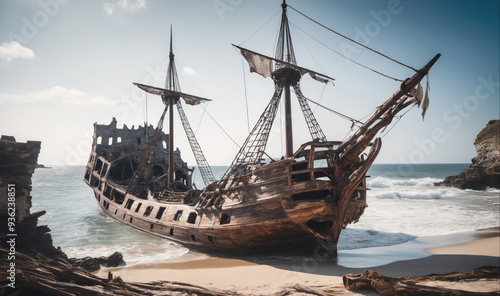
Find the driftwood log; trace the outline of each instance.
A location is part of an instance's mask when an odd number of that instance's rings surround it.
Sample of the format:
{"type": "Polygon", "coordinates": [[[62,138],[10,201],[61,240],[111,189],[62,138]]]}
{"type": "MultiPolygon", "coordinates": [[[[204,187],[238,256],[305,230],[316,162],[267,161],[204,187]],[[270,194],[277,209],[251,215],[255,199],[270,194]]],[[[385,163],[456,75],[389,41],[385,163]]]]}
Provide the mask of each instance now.
{"type": "MultiPolygon", "coordinates": [[[[147,283],[126,283],[119,277],[113,278],[111,272],[108,279],[102,279],[93,275],[83,268],[74,266],[62,259],[53,260],[39,253],[36,259],[23,254],[19,252],[15,252],[15,289],[7,286],[10,282],[7,277],[0,278],[0,295],[59,295],[63,296],[70,295],[133,295],[192,295],[209,296],[240,295],[227,291],[170,281],[162,281],[147,283]]],[[[7,260],[9,251],[0,247],[0,270],[8,270],[11,262],[7,260]]]]}
{"type": "Polygon", "coordinates": [[[488,266],[478,268],[471,272],[459,272],[442,275],[431,275],[416,277],[389,277],[381,275],[371,270],[367,270],[361,274],[348,274],[343,277],[343,282],[346,289],[351,290],[373,290],[383,295],[434,295],[438,296],[449,295],[499,295],[499,292],[483,293],[437,287],[426,286],[421,284],[431,281],[455,281],[473,279],[495,278],[499,279],[500,275],[499,267],[488,266]]]}

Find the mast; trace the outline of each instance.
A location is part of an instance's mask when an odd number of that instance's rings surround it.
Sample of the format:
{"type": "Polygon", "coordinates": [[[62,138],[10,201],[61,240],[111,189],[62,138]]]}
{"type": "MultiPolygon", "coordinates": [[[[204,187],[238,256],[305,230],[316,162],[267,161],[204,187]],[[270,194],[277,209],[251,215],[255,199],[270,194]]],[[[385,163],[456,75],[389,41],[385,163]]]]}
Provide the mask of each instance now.
{"type": "Polygon", "coordinates": [[[305,98],[302,94],[299,83],[302,76],[307,73],[315,80],[324,84],[334,79],[325,75],[297,65],[294,53],[287,16],[287,4],[283,0],[282,7],[282,17],[276,50],[276,54],[274,58],[244,48],[233,44],[237,48],[248,63],[250,68],[250,72],[254,72],[266,78],[272,77],[275,86],[275,90],[271,100],[239,151],[223,178],[242,175],[262,165],[262,156],[266,147],[270,132],[281,98],[285,99],[286,143],[286,157],[290,158],[294,154],[293,146],[291,100],[291,87],[294,88],[313,140],[327,141],[305,98]]]}
{"type": "MultiPolygon", "coordinates": [[[[298,80],[296,78],[296,74],[291,71],[287,71],[279,81],[284,89],[285,113],[286,147],[286,156],[287,158],[293,155],[293,139],[292,122],[291,99],[290,90],[291,86],[296,84],[300,79],[300,74],[298,80]]],[[[279,37],[276,48],[276,59],[284,61],[291,64],[296,64],[287,16],[287,5],[285,0],[283,0],[282,6],[282,18],[280,28],[279,37]]],[[[283,66],[276,63],[276,71],[279,71],[283,66]]]]}
{"type": "MultiPolygon", "coordinates": [[[[174,114],[173,109],[174,105],[179,99],[179,97],[173,96],[162,96],[162,98],[169,108],[169,145],[168,150],[169,160],[168,177],[168,181],[167,185],[170,186],[174,183],[174,125],[173,120],[174,114]]],[[[171,25],[170,36],[170,44],[169,63],[166,80],[165,87],[167,89],[175,91],[178,91],[178,81],[177,74],[175,69],[174,56],[172,46],[172,27],[171,25]]]]}
{"type": "Polygon", "coordinates": [[[176,106],[192,150],[199,168],[202,174],[203,179],[206,185],[214,181],[215,178],[198,142],[197,141],[186,116],[183,110],[180,101],[181,96],[187,105],[197,105],[211,100],[180,92],[180,87],[175,64],[175,55],[173,54],[172,27],[170,33],[170,45],[169,62],[165,84],[164,88],[157,87],[138,83],[133,84],[146,92],[161,96],[162,100],[166,107],[158,128],[161,129],[163,125],[163,117],[169,108],[169,127],[168,162],[167,185],[170,186],[174,184],[175,180],[174,136],[174,106],[176,106]]]}

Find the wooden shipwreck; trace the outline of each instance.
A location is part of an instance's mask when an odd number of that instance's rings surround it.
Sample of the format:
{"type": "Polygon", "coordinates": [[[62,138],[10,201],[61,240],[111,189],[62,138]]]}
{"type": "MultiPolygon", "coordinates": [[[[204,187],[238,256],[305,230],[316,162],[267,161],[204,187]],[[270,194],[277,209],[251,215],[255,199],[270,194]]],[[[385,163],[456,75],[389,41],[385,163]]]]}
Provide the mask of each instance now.
{"type": "Polygon", "coordinates": [[[170,61],[164,88],[135,83],[142,90],[160,96],[166,106],[155,130],[152,126],[117,129],[115,119],[108,125],[94,125],[93,147],[86,169],[84,180],[93,190],[100,209],[103,214],[145,232],[183,244],[196,249],[247,254],[295,249],[310,250],[320,249],[332,256],[337,256],[337,244],[341,231],[350,223],[357,222],[366,207],[366,173],[381,149],[381,139],[375,136],[389,125],[398,113],[414,104],[427,108],[427,92],[424,99],[420,83],[440,55],[436,56],[410,78],[402,81],[401,87],[364,122],[356,121],[357,131],[344,141],[328,141],[318,124],[300,87],[300,80],[305,73],[320,82],[332,81],[330,77],[296,65],[287,17],[287,4],[283,1],[281,26],[275,57],[270,57],[236,46],[249,64],[251,71],[274,80],[275,90],[269,103],[225,174],[219,181],[215,179],[183,111],[182,101],[189,105],[202,103],[208,100],[181,92],[174,63],[174,54],[170,45],[170,61]],[[192,183],[193,168],[189,168],[174,149],[173,124],[173,108],[177,109],[206,186],[203,190],[197,190],[192,183]],[[286,120],[286,154],[280,160],[265,162],[263,158],[270,131],[282,96],[285,104],[286,120]],[[305,117],[312,139],[295,150],[292,145],[291,88],[295,93],[305,117]],[[169,135],[163,133],[162,129],[167,110],[169,114],[169,135]]]}

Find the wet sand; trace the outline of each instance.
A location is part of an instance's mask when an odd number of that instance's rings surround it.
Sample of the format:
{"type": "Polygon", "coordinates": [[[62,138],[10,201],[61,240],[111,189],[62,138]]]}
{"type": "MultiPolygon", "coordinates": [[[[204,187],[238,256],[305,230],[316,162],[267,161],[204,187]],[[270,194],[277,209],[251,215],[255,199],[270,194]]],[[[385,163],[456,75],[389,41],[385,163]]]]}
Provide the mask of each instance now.
{"type": "MultiPolygon", "coordinates": [[[[115,276],[119,276],[126,281],[145,282],[164,280],[182,282],[237,292],[246,295],[270,295],[290,288],[297,284],[337,295],[359,295],[359,294],[345,290],[342,283],[342,276],[348,273],[361,273],[368,268],[383,275],[396,277],[435,274],[444,274],[452,272],[469,272],[478,267],[485,266],[500,266],[500,244],[499,227],[475,232],[449,236],[417,239],[416,241],[394,246],[339,253],[339,260],[321,260],[310,257],[296,257],[273,259],[257,258],[234,259],[210,257],[205,259],[185,262],[138,265],[128,267],[103,269],[97,272],[97,276],[106,277],[109,271],[115,276]],[[386,258],[380,262],[371,258],[381,252],[386,258]],[[349,262],[356,262],[357,267],[352,267],[349,262]],[[391,260],[391,256],[386,254],[395,254],[391,260]],[[440,246],[431,248],[427,246],[440,246]]],[[[447,288],[469,290],[481,292],[500,291],[500,280],[488,280],[455,282],[451,287],[449,283],[429,283],[429,285],[443,285],[447,288]]]]}

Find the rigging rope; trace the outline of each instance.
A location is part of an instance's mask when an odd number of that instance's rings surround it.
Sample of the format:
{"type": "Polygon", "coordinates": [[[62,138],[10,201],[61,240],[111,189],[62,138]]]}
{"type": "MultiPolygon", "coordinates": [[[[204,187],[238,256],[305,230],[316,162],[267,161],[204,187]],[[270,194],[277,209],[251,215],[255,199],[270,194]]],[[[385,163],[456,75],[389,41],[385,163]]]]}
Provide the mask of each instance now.
{"type": "Polygon", "coordinates": [[[317,42],[338,55],[364,68],[382,76],[399,82],[403,82],[403,80],[387,75],[369,67],[362,64],[342,54],[328,46],[322,42],[318,40],[292,23],[291,22],[292,25],[304,33],[317,42]]]}
{"type": "Polygon", "coordinates": [[[224,129],[215,119],[206,109],[207,108],[203,106],[203,107],[205,110],[205,111],[209,116],[217,125],[229,138],[232,142],[240,148],[240,145],[227,133],[224,129]]]}
{"type": "Polygon", "coordinates": [[[401,115],[396,117],[398,118],[396,122],[384,133],[385,134],[381,136],[381,138],[385,137],[397,124],[401,119],[404,116],[416,106],[417,105],[414,105],[404,113],[401,115]]]}
{"type": "MultiPolygon", "coordinates": [[[[327,84],[324,84],[324,86],[321,93],[318,103],[321,102],[324,92],[326,88],[327,84]]],[[[314,114],[316,110],[318,106],[318,105],[316,105],[313,111],[314,114]]]]}
{"type": "Polygon", "coordinates": [[[277,12],[265,23],[255,32],[249,37],[241,43],[238,45],[240,46],[242,45],[250,39],[257,33],[275,17],[279,12],[277,12]]]}
{"type": "Polygon", "coordinates": [[[337,115],[345,119],[347,119],[355,123],[363,124],[364,123],[360,121],[348,116],[336,111],[318,103],[306,97],[303,97],[307,100],[337,115]]]}
{"type": "Polygon", "coordinates": [[[301,15],[315,23],[328,30],[352,42],[367,49],[384,57],[396,63],[413,70],[417,73],[419,71],[410,66],[393,59],[384,54],[381,53],[358,42],[331,29],[311,18],[307,16],[293,7],[289,5],[287,6],[289,7],[301,15]]]}
{"type": "MultiPolygon", "coordinates": [[[[314,56],[304,41],[300,35],[300,34],[297,33],[296,36],[298,36],[301,41],[302,42],[304,46],[307,50],[314,61],[317,65],[323,74],[324,73],[325,73],[321,66],[315,58],[314,56]]],[[[293,25],[295,28],[299,29],[298,27],[291,22],[289,20],[289,23],[293,25]]]]}
{"type": "Polygon", "coordinates": [[[244,63],[244,59],[242,55],[242,68],[243,72],[244,88],[245,99],[246,109],[247,121],[247,125],[248,133],[250,133],[249,113],[248,102],[247,92],[246,79],[244,63]]]}

